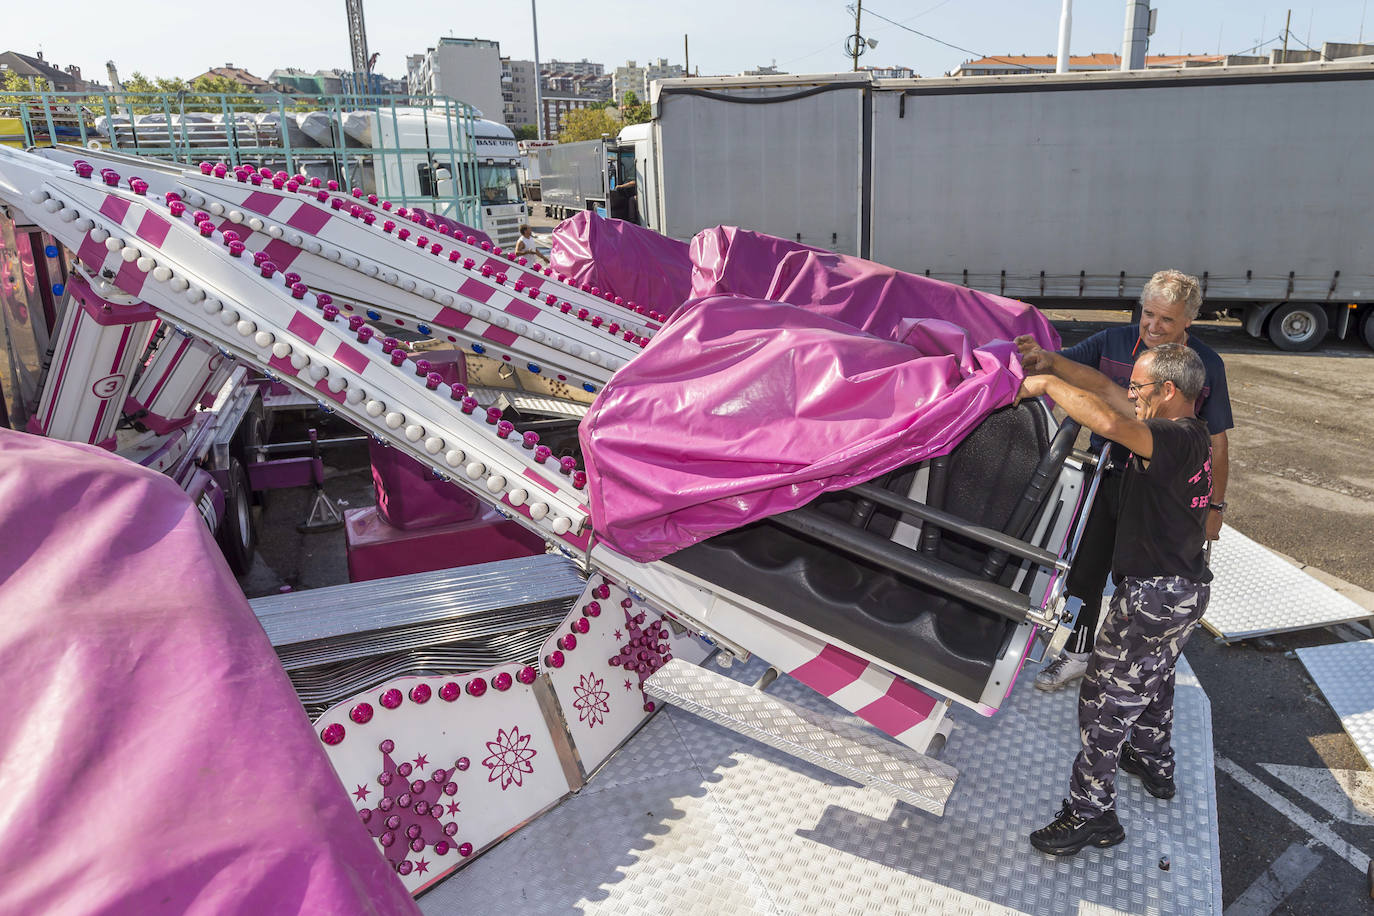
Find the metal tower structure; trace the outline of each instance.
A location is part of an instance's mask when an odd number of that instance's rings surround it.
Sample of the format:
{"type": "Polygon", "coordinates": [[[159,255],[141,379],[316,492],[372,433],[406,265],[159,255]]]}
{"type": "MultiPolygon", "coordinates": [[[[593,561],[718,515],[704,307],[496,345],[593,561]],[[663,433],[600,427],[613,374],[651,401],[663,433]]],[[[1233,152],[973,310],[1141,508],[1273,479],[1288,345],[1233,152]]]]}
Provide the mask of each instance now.
{"type": "Polygon", "coordinates": [[[358,92],[366,92],[369,68],[369,53],[367,43],[362,0],[345,0],[348,22],[352,68],[355,75],[354,80],[358,92]],[[362,85],[357,85],[361,79],[362,85]]]}

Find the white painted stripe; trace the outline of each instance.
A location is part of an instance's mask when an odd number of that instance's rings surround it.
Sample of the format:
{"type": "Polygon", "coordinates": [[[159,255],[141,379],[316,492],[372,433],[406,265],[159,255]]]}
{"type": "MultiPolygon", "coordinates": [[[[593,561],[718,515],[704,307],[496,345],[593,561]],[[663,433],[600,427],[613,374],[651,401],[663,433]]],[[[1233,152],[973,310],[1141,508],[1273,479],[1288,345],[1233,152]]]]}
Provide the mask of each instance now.
{"type": "Polygon", "coordinates": [[[1322,856],[1300,843],[1294,843],[1259,876],[1240,897],[1236,898],[1224,911],[1224,916],[1268,916],[1295,891],[1307,877],[1322,861],[1322,856]]]}
{"type": "Polygon", "coordinates": [[[1374,827],[1374,773],[1367,771],[1337,770],[1320,767],[1307,767],[1272,764],[1260,764],[1271,775],[1295,789],[1327,811],[1335,819],[1361,827],[1374,827]]]}
{"type": "Polygon", "coordinates": [[[1286,817],[1295,825],[1306,831],[1315,840],[1321,843],[1343,858],[1363,874],[1368,871],[1371,861],[1370,857],[1344,840],[1289,801],[1267,786],[1236,763],[1224,757],[1216,757],[1216,768],[1228,775],[1286,817]]]}

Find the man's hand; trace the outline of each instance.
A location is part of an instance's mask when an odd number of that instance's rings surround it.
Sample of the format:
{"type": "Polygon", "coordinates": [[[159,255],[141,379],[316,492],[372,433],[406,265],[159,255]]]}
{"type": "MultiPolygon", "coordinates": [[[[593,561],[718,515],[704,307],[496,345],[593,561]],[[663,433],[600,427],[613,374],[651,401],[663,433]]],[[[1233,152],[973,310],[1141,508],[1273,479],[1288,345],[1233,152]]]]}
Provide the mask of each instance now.
{"type": "Polygon", "coordinates": [[[1208,540],[1218,540],[1223,521],[1222,513],[1215,511],[1209,509],[1206,524],[1206,535],[1208,540]]]}
{"type": "Polygon", "coordinates": [[[1044,394],[1050,376],[1041,374],[1042,375],[1027,375],[1023,379],[1014,402],[1017,403],[1026,398],[1038,397],[1044,394]]]}
{"type": "Polygon", "coordinates": [[[1019,352],[1023,369],[1028,375],[1050,372],[1052,368],[1051,354],[1042,349],[1033,336],[1029,335],[1021,335],[1014,340],[1019,352]]]}

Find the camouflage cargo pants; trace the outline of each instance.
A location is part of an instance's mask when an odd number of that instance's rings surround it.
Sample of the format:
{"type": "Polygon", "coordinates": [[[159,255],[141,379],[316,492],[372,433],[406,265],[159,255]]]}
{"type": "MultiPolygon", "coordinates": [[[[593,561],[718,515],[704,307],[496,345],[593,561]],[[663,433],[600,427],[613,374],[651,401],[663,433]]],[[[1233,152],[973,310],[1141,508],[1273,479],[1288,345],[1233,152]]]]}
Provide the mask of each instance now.
{"type": "Polygon", "coordinates": [[[1167,778],[1173,776],[1174,762],[1171,740],[1176,662],[1190,634],[1206,609],[1211,585],[1177,577],[1125,578],[1117,585],[1081,685],[1078,709],[1082,749],[1074,761],[1069,785],[1073,812],[1088,819],[1114,808],[1117,765],[1124,744],[1128,741],[1152,771],[1167,778]]]}

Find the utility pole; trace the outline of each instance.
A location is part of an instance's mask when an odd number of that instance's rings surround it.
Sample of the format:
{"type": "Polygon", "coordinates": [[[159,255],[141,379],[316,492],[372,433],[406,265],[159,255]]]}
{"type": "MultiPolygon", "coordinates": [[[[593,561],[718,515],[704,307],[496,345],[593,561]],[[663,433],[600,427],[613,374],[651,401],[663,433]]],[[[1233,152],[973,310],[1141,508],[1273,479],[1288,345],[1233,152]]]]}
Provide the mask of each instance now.
{"type": "Polygon", "coordinates": [[[858,60],[861,52],[861,45],[862,41],[860,31],[860,25],[862,9],[862,0],[857,0],[855,16],[855,20],[854,43],[852,51],[853,65],[853,71],[857,72],[859,68],[858,60]]]}
{"type": "Polygon", "coordinates": [[[1288,44],[1291,24],[1291,9],[1289,9],[1286,17],[1283,48],[1281,63],[1287,63],[1288,44]]]}
{"type": "Polygon", "coordinates": [[[1056,69],[1056,73],[1069,73],[1070,45],[1070,40],[1072,24],[1072,0],[1063,0],[1059,32],[1059,43],[1056,69]]]}
{"type": "Polygon", "coordinates": [[[545,139],[544,120],[544,113],[542,101],[542,75],[539,54],[537,19],[537,7],[536,0],[531,0],[535,74],[535,89],[537,138],[541,141],[545,139]]]}
{"type": "Polygon", "coordinates": [[[684,32],[684,74],[689,77],[691,76],[689,49],[688,40],[688,35],[684,32]]]}

